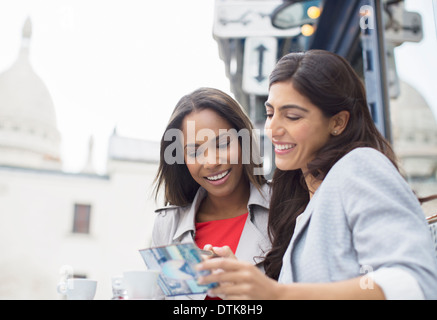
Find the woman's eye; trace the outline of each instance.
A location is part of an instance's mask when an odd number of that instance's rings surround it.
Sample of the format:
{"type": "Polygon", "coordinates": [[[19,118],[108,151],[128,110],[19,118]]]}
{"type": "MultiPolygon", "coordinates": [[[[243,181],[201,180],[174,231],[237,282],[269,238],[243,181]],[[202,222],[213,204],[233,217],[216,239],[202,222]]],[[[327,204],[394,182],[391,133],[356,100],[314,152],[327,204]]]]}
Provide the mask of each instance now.
{"type": "Polygon", "coordinates": [[[187,150],[187,157],[194,158],[196,157],[196,150],[187,150]]]}
{"type": "Polygon", "coordinates": [[[298,116],[287,116],[288,119],[294,121],[300,120],[302,117],[298,116]]]}
{"type": "Polygon", "coordinates": [[[271,113],[267,113],[266,112],[265,117],[271,119],[273,116],[273,114],[271,113]]]}
{"type": "Polygon", "coordinates": [[[219,143],[217,146],[217,148],[222,149],[226,149],[229,145],[230,144],[230,140],[226,141],[224,141],[219,143]]]}

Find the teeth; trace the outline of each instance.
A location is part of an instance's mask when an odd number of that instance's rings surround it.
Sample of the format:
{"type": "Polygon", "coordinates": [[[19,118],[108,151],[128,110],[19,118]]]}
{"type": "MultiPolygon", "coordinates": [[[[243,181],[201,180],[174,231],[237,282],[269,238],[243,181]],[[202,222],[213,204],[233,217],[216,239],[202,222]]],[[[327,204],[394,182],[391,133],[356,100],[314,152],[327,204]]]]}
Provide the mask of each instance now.
{"type": "Polygon", "coordinates": [[[286,150],[294,148],[295,145],[289,144],[285,144],[287,145],[277,145],[274,147],[278,150],[286,150]]]}
{"type": "Polygon", "coordinates": [[[213,181],[219,180],[226,176],[229,172],[229,170],[227,171],[222,173],[218,175],[210,177],[206,177],[208,180],[213,181]]]}

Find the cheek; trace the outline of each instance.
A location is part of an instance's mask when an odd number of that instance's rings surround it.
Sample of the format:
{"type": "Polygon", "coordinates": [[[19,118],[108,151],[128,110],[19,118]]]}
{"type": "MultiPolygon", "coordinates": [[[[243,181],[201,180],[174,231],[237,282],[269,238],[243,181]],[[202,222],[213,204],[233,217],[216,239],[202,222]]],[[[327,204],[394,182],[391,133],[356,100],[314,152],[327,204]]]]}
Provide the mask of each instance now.
{"type": "Polygon", "coordinates": [[[241,163],[241,148],[238,141],[238,138],[230,142],[229,146],[225,149],[218,149],[217,151],[219,156],[220,162],[220,164],[236,164],[241,163]]]}
{"type": "Polygon", "coordinates": [[[232,142],[228,150],[228,155],[229,153],[228,159],[230,164],[237,164],[241,162],[241,149],[239,145],[240,144],[232,144],[232,142]]]}
{"type": "Polygon", "coordinates": [[[327,140],[330,136],[326,134],[326,128],[323,126],[311,126],[304,124],[295,132],[295,136],[297,143],[300,143],[305,146],[306,149],[310,149],[313,153],[317,151],[326,144],[327,140]]]}
{"type": "Polygon", "coordinates": [[[317,134],[317,130],[313,130],[313,128],[307,124],[305,123],[304,123],[297,126],[293,126],[291,134],[297,144],[301,144],[309,141],[314,138],[317,134]]]}

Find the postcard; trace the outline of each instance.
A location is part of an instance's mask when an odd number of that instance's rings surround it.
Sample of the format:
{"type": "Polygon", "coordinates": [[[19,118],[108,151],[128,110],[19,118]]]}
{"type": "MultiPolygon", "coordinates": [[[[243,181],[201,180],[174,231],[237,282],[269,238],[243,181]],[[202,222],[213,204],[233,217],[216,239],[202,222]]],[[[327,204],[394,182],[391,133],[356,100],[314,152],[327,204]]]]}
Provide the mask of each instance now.
{"type": "Polygon", "coordinates": [[[177,244],[166,246],[150,248],[140,250],[140,253],[148,268],[161,271],[158,282],[163,292],[167,296],[172,296],[198,294],[206,293],[207,290],[217,286],[217,284],[199,285],[197,282],[198,277],[209,274],[209,271],[199,271],[195,270],[195,266],[202,261],[200,249],[193,243],[187,243],[183,244],[177,244]]]}

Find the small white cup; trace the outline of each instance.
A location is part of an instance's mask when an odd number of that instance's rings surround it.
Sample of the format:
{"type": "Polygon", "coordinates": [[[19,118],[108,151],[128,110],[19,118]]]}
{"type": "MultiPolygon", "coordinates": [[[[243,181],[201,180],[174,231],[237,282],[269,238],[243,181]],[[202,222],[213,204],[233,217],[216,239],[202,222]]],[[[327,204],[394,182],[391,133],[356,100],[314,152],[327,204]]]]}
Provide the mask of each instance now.
{"type": "Polygon", "coordinates": [[[128,299],[136,299],[141,300],[152,299],[156,298],[158,291],[158,279],[160,271],[155,270],[146,270],[142,271],[125,271],[123,274],[123,284],[127,292],[128,299]]]}
{"type": "Polygon", "coordinates": [[[65,296],[67,300],[93,300],[96,292],[97,281],[88,279],[71,279],[71,278],[59,283],[57,287],[57,292],[65,296]]]}

